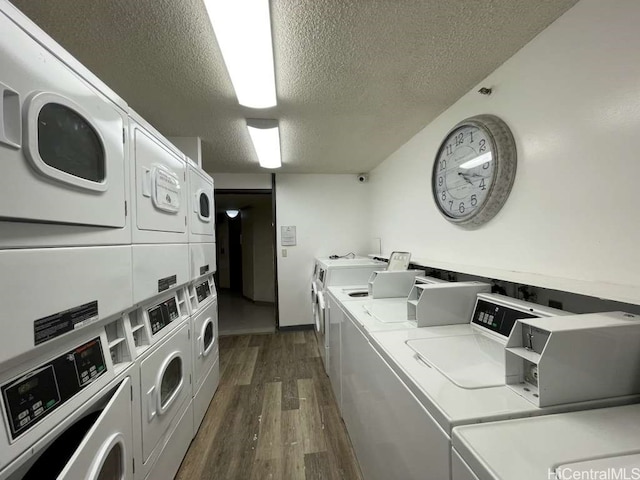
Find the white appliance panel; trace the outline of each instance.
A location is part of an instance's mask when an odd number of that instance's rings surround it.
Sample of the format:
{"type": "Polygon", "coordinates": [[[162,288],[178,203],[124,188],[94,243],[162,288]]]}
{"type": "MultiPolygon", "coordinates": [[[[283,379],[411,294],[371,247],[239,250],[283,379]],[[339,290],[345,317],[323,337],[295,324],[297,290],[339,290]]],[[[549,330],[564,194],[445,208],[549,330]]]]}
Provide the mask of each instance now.
{"type": "Polygon", "coordinates": [[[1,342],[0,355],[0,364],[31,351],[38,345],[46,346],[55,339],[124,311],[132,305],[131,246],[111,246],[107,247],[92,247],[0,250],[0,263],[2,267],[0,278],[0,303],[2,303],[5,328],[12,333],[1,342]]]}
{"type": "Polygon", "coordinates": [[[0,63],[3,67],[0,77],[0,150],[3,160],[3,173],[0,177],[0,188],[6,200],[0,206],[0,243],[1,247],[55,246],[105,243],[120,244],[130,243],[129,223],[125,212],[128,193],[126,179],[127,157],[124,146],[126,115],[114,104],[96,91],[0,12],[0,63]],[[54,224],[58,227],[52,231],[34,222],[54,224]],[[39,238],[30,238],[32,234],[44,235],[39,238]],[[81,234],[76,239],[69,234],[81,234]],[[15,222],[31,222],[24,225],[15,222]]]}
{"type": "Polygon", "coordinates": [[[180,414],[174,424],[164,438],[163,448],[158,454],[157,458],[153,464],[145,477],[139,477],[148,480],[173,480],[187,452],[193,436],[193,406],[191,401],[187,401],[182,409],[180,414]]]}
{"type": "Polygon", "coordinates": [[[190,164],[188,165],[189,174],[189,242],[206,242],[210,243],[215,242],[215,219],[214,188],[213,179],[202,170],[190,164]]]}
{"type": "Polygon", "coordinates": [[[195,394],[193,400],[193,435],[195,436],[203,420],[219,384],[220,376],[220,362],[218,357],[216,354],[216,359],[214,364],[204,378],[199,389],[195,394]]]}
{"type": "Polygon", "coordinates": [[[190,280],[192,281],[210,273],[215,273],[217,268],[216,263],[216,243],[191,243],[189,247],[190,280]]]}
{"type": "Polygon", "coordinates": [[[133,276],[133,300],[135,304],[181,285],[189,282],[189,245],[185,244],[162,244],[132,245],[133,276]]]}
{"type": "Polygon", "coordinates": [[[332,295],[328,295],[329,317],[329,350],[331,353],[331,361],[327,372],[329,376],[333,392],[339,409],[342,410],[342,354],[341,339],[343,324],[346,319],[345,315],[338,302],[334,299],[332,295]]]}
{"type": "Polygon", "coordinates": [[[452,451],[452,480],[479,480],[477,476],[473,472],[471,469],[461,457],[454,448],[452,451]]]}
{"type": "Polygon", "coordinates": [[[143,461],[147,462],[160,440],[167,431],[179,412],[180,405],[192,398],[192,391],[190,383],[190,374],[192,370],[191,359],[190,324],[187,322],[159,345],[140,362],[142,437],[142,447],[143,461]]]}
{"type": "Polygon", "coordinates": [[[132,179],[135,208],[135,220],[132,235],[133,243],[176,243],[188,241],[187,224],[187,216],[188,206],[187,197],[186,164],[183,157],[166,146],[161,139],[155,137],[136,120],[130,118],[130,129],[132,149],[131,163],[133,168],[132,179]]]}

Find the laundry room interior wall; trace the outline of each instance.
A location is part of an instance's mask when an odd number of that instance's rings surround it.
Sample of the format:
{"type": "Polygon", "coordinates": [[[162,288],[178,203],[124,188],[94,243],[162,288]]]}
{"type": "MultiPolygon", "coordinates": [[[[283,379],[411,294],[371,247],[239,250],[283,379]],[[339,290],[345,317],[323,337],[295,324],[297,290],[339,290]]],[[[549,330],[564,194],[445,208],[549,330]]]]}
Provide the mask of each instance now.
{"type": "Polygon", "coordinates": [[[369,184],[358,184],[356,175],[338,174],[276,174],[276,202],[278,281],[279,321],[281,327],[312,323],[310,297],[310,284],[315,257],[326,257],[332,254],[344,255],[350,252],[367,254],[369,246],[369,217],[370,209],[368,192],[369,184]],[[281,226],[296,226],[297,246],[281,247],[281,226]],[[283,250],[287,251],[287,256],[283,258],[283,250]]]}
{"type": "Polygon", "coordinates": [[[632,0],[609,2],[582,0],[376,168],[370,176],[372,224],[371,237],[381,237],[383,254],[402,244],[421,263],[439,268],[640,304],[640,229],[637,225],[638,183],[640,176],[637,141],[640,130],[640,63],[635,60],[640,39],[636,18],[640,18],[640,3],[632,0]],[[518,169],[511,195],[497,216],[475,231],[460,229],[443,219],[432,200],[431,170],[440,142],[454,125],[467,117],[485,113],[498,115],[510,126],[517,144],[518,169]],[[476,92],[481,86],[494,89],[489,97],[476,92]]]}
{"type": "Polygon", "coordinates": [[[237,189],[249,190],[258,189],[272,189],[271,173],[248,174],[230,173],[215,173],[207,172],[214,178],[214,186],[216,190],[237,189]]]}

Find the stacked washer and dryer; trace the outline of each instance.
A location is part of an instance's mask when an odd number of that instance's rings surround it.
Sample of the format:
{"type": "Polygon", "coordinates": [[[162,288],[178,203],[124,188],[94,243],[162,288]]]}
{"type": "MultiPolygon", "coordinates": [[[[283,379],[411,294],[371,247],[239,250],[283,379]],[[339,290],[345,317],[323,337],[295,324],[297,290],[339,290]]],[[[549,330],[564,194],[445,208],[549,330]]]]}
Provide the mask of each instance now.
{"type": "Polygon", "coordinates": [[[14,480],[31,478],[144,480],[173,478],[213,396],[218,383],[217,308],[214,282],[215,260],[213,180],[128,107],[126,103],[7,1],[0,0],[0,158],[2,162],[0,216],[0,300],[4,308],[4,334],[0,344],[0,479],[14,480]]]}

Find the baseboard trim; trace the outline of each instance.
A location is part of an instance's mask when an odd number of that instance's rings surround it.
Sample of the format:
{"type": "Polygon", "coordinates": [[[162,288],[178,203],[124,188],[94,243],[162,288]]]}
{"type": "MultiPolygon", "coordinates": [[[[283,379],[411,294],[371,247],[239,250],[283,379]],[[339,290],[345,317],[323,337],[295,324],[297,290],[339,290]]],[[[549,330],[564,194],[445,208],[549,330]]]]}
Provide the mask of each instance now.
{"type": "Polygon", "coordinates": [[[305,325],[282,326],[281,326],[277,329],[281,332],[296,331],[314,330],[314,324],[303,324],[305,325]]]}

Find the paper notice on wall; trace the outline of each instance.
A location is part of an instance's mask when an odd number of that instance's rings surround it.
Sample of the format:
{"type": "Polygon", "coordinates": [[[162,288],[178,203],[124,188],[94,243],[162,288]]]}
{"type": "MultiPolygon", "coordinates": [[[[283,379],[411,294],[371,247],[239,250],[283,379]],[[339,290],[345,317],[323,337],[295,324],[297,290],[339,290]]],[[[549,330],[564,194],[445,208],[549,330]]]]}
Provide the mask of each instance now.
{"type": "Polygon", "coordinates": [[[296,246],[296,226],[281,226],[281,246],[296,246]]]}

